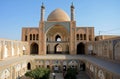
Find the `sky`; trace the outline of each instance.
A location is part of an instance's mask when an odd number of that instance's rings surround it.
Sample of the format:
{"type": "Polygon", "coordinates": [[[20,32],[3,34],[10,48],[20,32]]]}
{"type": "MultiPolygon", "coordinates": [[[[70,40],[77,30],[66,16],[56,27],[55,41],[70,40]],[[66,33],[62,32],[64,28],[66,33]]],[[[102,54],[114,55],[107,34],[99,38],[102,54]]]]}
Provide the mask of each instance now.
{"type": "Polygon", "coordinates": [[[59,8],[63,9],[70,17],[70,6],[73,1],[75,8],[75,14],[76,26],[81,27],[94,27],[95,33],[95,35],[120,35],[120,0],[0,0],[0,38],[3,38],[15,40],[21,40],[22,28],[23,27],[37,27],[39,26],[40,16],[40,8],[43,1],[45,8],[45,20],[46,20],[48,16],[54,9],[59,8]]]}

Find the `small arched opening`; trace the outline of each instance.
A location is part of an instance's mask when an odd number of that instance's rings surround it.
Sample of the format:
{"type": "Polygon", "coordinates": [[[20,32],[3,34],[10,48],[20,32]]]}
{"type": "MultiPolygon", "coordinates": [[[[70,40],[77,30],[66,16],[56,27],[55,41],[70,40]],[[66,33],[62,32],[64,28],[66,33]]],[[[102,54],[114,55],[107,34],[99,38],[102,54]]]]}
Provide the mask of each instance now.
{"type": "Polygon", "coordinates": [[[85,47],[84,43],[79,43],[77,46],[77,54],[85,54],[85,47]]]}
{"type": "Polygon", "coordinates": [[[30,70],[31,70],[31,66],[30,61],[27,65],[27,69],[30,70]]]}
{"type": "Polygon", "coordinates": [[[31,54],[38,54],[38,44],[36,43],[32,43],[30,49],[31,47],[31,54]]]}

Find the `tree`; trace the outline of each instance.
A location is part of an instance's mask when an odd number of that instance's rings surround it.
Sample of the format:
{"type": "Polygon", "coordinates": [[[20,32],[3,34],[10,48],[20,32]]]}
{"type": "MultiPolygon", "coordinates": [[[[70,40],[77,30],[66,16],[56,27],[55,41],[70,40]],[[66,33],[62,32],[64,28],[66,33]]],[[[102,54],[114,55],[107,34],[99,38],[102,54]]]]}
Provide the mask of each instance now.
{"type": "Polygon", "coordinates": [[[26,72],[25,75],[26,76],[36,79],[49,79],[50,71],[49,69],[45,68],[36,68],[36,69],[26,72]]]}
{"type": "Polygon", "coordinates": [[[64,78],[67,79],[76,79],[77,70],[74,68],[68,68],[67,71],[67,73],[66,73],[64,78]]]}

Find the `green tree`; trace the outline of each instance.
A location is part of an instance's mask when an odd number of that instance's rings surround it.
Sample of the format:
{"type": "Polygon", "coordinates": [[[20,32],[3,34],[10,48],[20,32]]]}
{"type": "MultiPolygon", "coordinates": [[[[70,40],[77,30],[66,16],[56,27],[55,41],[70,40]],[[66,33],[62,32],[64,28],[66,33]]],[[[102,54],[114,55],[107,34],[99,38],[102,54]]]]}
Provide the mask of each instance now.
{"type": "Polygon", "coordinates": [[[76,79],[77,70],[74,68],[68,68],[67,71],[67,73],[66,73],[64,78],[67,79],[76,79]]]}
{"type": "Polygon", "coordinates": [[[26,72],[25,75],[26,76],[36,79],[49,79],[50,71],[49,69],[45,68],[36,68],[36,69],[26,72]]]}

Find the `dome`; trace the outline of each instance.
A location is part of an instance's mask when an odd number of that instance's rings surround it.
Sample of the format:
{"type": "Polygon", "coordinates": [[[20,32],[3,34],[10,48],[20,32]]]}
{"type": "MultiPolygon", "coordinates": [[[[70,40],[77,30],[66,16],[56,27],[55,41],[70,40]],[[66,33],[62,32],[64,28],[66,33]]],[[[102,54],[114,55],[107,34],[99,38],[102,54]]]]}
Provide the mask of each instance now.
{"type": "Polygon", "coordinates": [[[70,19],[66,12],[61,9],[55,9],[54,11],[50,13],[47,19],[47,21],[70,21],[70,19]]]}

